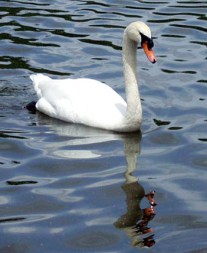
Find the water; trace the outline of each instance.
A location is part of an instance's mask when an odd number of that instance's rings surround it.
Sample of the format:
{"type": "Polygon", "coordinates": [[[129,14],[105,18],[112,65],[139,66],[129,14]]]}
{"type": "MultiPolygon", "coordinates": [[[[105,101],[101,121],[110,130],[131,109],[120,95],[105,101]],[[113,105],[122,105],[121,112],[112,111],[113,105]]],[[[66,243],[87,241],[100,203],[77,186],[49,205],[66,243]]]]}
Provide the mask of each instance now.
{"type": "Polygon", "coordinates": [[[155,1],[61,1],[57,0],[15,1],[7,1],[1,0],[0,9],[1,22],[0,29],[1,48],[0,53],[0,143],[0,167],[1,171],[0,192],[0,225],[1,229],[0,252],[30,253],[49,252],[145,252],[148,246],[150,252],[202,253],[207,252],[206,235],[207,229],[206,210],[207,129],[206,26],[206,1],[167,0],[155,1]],[[46,73],[52,77],[90,77],[106,82],[118,92],[124,96],[121,55],[122,32],[126,24],[136,20],[145,21],[151,28],[154,37],[155,49],[158,61],[155,65],[149,64],[143,52],[139,52],[139,75],[144,116],[141,136],[137,134],[118,134],[60,122],[39,114],[30,114],[24,108],[25,104],[36,98],[28,75],[34,72],[46,73]],[[155,191],[154,199],[157,205],[152,207],[144,195],[151,191],[155,191]],[[157,213],[143,216],[144,210],[157,213]]]}

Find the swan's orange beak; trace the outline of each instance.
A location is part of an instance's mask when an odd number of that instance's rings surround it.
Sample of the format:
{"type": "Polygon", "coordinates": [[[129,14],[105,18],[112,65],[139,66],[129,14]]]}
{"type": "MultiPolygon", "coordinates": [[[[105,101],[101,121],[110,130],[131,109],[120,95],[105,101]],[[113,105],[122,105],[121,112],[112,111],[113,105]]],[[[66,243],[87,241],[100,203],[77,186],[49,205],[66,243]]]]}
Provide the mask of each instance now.
{"type": "Polygon", "coordinates": [[[148,48],[148,42],[146,41],[142,43],[142,48],[143,48],[145,53],[147,57],[151,63],[156,63],[157,59],[153,50],[148,48]]]}

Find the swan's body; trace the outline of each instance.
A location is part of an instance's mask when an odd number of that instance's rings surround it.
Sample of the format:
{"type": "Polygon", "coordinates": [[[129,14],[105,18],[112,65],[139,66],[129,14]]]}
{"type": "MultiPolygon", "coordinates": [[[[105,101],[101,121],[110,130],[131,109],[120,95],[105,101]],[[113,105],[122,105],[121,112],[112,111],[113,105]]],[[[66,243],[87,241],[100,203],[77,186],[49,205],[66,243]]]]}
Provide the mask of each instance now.
{"type": "Polygon", "coordinates": [[[143,22],[134,22],[127,27],[124,32],[123,53],[124,75],[125,79],[127,103],[123,98],[111,88],[105,84],[96,80],[83,78],[77,79],[71,79],[55,80],[41,74],[35,74],[30,76],[33,82],[34,88],[39,99],[36,104],[36,109],[52,117],[65,121],[87,125],[93,127],[122,132],[127,132],[136,131],[140,129],[142,118],[142,112],[137,80],[136,75],[136,51],[138,42],[141,42],[146,54],[147,54],[150,61],[154,63],[156,59],[151,48],[153,46],[152,42],[150,29],[143,22]]]}

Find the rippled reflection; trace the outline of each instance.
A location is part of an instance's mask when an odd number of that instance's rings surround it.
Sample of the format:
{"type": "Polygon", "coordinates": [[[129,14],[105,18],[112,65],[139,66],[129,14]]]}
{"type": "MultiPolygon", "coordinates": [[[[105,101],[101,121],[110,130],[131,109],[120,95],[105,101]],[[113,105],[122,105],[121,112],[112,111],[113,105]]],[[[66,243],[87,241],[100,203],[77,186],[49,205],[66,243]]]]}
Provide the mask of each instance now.
{"type": "MultiPolygon", "coordinates": [[[[154,194],[153,192],[146,194],[144,189],[135,176],[133,176],[133,173],[137,167],[137,157],[140,152],[141,133],[129,134],[119,134],[108,132],[103,130],[90,128],[85,126],[65,123],[45,116],[38,113],[37,116],[37,124],[40,125],[47,120],[47,124],[50,123],[50,131],[54,132],[59,136],[69,137],[69,140],[62,140],[58,142],[44,142],[44,150],[49,154],[47,155],[75,159],[92,159],[104,156],[106,155],[104,153],[100,153],[96,150],[93,151],[89,150],[80,150],[79,147],[88,147],[88,145],[93,145],[108,143],[118,140],[124,143],[124,155],[127,162],[127,167],[124,176],[126,181],[122,187],[123,190],[126,195],[127,213],[120,217],[114,224],[118,228],[124,229],[127,234],[131,239],[132,246],[137,247],[152,247],[155,243],[153,229],[148,227],[148,223],[152,220],[155,215],[155,211],[154,208],[156,204],[153,198],[154,194]],[[143,209],[140,208],[141,201],[145,196],[149,201],[150,206],[143,209]],[[79,149],[65,150],[66,147],[74,147],[79,149]]],[[[82,199],[76,199],[69,197],[70,194],[68,190],[60,191],[55,191],[40,189],[42,190],[35,191],[35,193],[46,195],[56,196],[60,199],[64,199],[72,202],[79,201],[82,199]]],[[[115,183],[115,181],[107,181],[103,180],[99,183],[92,183],[89,188],[103,187],[115,183]]],[[[88,178],[96,176],[98,172],[92,173],[88,172],[84,174],[78,173],[71,176],[73,178],[81,178],[85,177],[88,178]]],[[[103,223],[105,218],[91,222],[88,222],[88,225],[103,223]]],[[[75,240],[82,241],[83,239],[81,238],[75,240]]]]}
{"type": "Polygon", "coordinates": [[[152,247],[155,243],[153,229],[149,228],[148,225],[149,221],[153,219],[155,215],[154,207],[156,206],[154,199],[154,192],[146,194],[144,189],[135,176],[133,176],[133,172],[137,167],[137,156],[140,152],[140,140],[141,135],[137,135],[132,138],[125,138],[125,152],[127,163],[127,168],[124,174],[126,182],[121,186],[126,196],[127,212],[118,219],[114,224],[118,228],[123,229],[131,239],[131,245],[135,247],[152,247]],[[148,198],[150,206],[144,209],[140,209],[141,202],[144,197],[148,198]]]}

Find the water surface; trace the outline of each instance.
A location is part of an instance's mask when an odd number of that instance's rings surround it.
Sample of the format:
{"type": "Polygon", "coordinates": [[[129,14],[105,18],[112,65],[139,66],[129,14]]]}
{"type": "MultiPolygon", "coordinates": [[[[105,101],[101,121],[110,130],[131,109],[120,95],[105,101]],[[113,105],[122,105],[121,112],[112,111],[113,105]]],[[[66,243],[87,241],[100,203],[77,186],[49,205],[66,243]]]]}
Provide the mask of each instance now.
{"type": "Polygon", "coordinates": [[[151,252],[202,253],[207,252],[206,236],[207,228],[206,221],[207,115],[206,44],[207,39],[206,20],[207,1],[178,1],[174,0],[148,1],[63,1],[56,0],[16,1],[2,0],[0,8],[0,38],[1,42],[0,59],[0,167],[1,171],[0,192],[0,223],[1,229],[0,252],[32,253],[63,252],[145,252],[147,247],[151,252]],[[122,34],[126,25],[135,20],[142,20],[151,27],[158,61],[154,66],[150,64],[141,50],[138,52],[139,76],[143,110],[142,136],[138,134],[119,134],[66,123],[51,119],[41,114],[31,114],[24,109],[25,104],[36,98],[29,77],[31,73],[44,73],[56,78],[73,77],[91,77],[107,83],[124,97],[121,54],[122,34]],[[158,204],[154,207],[144,195],[151,191],[155,191],[154,201],[158,204]]]}

